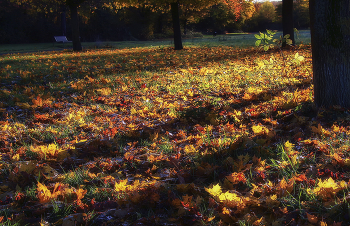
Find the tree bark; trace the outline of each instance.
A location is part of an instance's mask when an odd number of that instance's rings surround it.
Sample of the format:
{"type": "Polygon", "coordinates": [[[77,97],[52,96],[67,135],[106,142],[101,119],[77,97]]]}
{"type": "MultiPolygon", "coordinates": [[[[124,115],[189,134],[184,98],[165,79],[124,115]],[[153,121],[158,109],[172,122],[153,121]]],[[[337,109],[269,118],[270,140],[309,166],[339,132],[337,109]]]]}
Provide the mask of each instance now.
{"type": "MultiPolygon", "coordinates": [[[[291,36],[289,38],[290,40],[291,38],[293,46],[295,44],[294,33],[293,13],[293,0],[283,0],[282,3],[282,17],[283,33],[283,37],[288,34],[291,36]]],[[[282,43],[282,47],[284,47],[287,45],[285,39],[282,43]]]]}
{"type": "Polygon", "coordinates": [[[311,31],[312,51],[313,71],[314,93],[314,100],[317,107],[323,107],[328,108],[334,106],[340,106],[346,108],[350,108],[350,0],[310,0],[310,19],[311,31]]]}
{"type": "Polygon", "coordinates": [[[74,4],[70,5],[69,6],[71,14],[71,19],[72,33],[73,51],[81,51],[82,49],[80,38],[79,25],[78,12],[77,10],[78,6],[74,4]]]}
{"type": "Polygon", "coordinates": [[[184,35],[188,34],[187,33],[187,19],[184,19],[183,23],[184,35]]]}
{"type": "Polygon", "coordinates": [[[171,8],[173,24],[174,40],[174,44],[175,50],[179,50],[183,49],[181,37],[180,23],[179,14],[179,4],[178,2],[175,2],[171,3],[171,8]]]}

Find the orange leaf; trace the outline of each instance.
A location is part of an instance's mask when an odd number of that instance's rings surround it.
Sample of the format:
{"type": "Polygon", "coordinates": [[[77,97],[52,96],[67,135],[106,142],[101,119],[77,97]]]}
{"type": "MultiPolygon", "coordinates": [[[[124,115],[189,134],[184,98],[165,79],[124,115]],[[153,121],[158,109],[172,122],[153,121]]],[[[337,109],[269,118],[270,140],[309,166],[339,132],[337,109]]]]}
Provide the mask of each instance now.
{"type": "Polygon", "coordinates": [[[235,172],[233,173],[228,176],[225,177],[231,182],[231,183],[236,184],[240,182],[246,183],[244,182],[246,182],[246,178],[243,172],[237,173],[235,172]]]}
{"type": "Polygon", "coordinates": [[[334,159],[341,165],[345,164],[344,163],[343,159],[340,157],[342,156],[340,156],[336,153],[334,153],[333,156],[334,159]]]}
{"type": "Polygon", "coordinates": [[[320,222],[320,226],[327,226],[327,223],[322,221],[320,222]]]}
{"type": "Polygon", "coordinates": [[[306,213],[307,217],[309,222],[313,224],[316,224],[318,221],[317,217],[314,215],[312,215],[308,213],[306,213]]]}
{"type": "Polygon", "coordinates": [[[215,219],[215,216],[211,217],[206,220],[206,222],[210,222],[215,219]]]}
{"type": "Polygon", "coordinates": [[[77,200],[81,200],[87,192],[88,191],[80,188],[75,192],[77,196],[77,200]]]}
{"type": "Polygon", "coordinates": [[[33,98],[32,100],[34,107],[42,107],[43,105],[43,101],[41,97],[39,96],[35,99],[33,98]]]}
{"type": "Polygon", "coordinates": [[[253,224],[254,226],[257,225],[255,226],[262,225],[263,225],[264,217],[259,218],[261,219],[256,220],[253,224]]]}
{"type": "Polygon", "coordinates": [[[306,178],[305,174],[301,174],[298,176],[294,176],[293,179],[297,182],[301,182],[308,181],[307,176],[306,178]]]}

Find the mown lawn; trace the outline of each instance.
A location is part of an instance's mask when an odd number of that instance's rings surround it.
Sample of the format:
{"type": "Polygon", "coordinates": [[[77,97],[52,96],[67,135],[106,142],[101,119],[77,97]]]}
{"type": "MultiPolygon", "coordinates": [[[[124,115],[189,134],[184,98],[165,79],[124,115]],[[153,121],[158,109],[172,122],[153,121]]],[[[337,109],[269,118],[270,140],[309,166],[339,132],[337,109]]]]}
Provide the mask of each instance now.
{"type": "Polygon", "coordinates": [[[178,52],[169,47],[147,47],[120,49],[90,50],[79,53],[65,51],[0,55],[0,146],[1,150],[0,171],[0,220],[3,225],[116,225],[349,225],[350,217],[348,209],[350,168],[349,111],[339,108],[316,111],[313,106],[313,93],[310,45],[284,50],[283,57],[278,49],[265,52],[254,48],[192,46],[178,52]]]}
{"type": "MultiPolygon", "coordinates": [[[[219,34],[215,36],[211,35],[204,35],[201,37],[193,37],[190,32],[188,35],[182,38],[182,41],[185,46],[196,47],[200,46],[205,47],[209,47],[228,46],[244,48],[255,46],[256,37],[255,39],[254,33],[237,33],[219,34]]],[[[167,39],[146,41],[106,41],[106,40],[91,42],[82,42],[82,46],[84,50],[99,49],[120,49],[140,47],[157,47],[162,48],[173,47],[173,41],[172,37],[167,39]]],[[[52,43],[38,43],[16,44],[0,44],[0,55],[12,53],[23,53],[45,51],[72,51],[72,43],[55,43],[53,37],[52,43]]],[[[310,44],[311,40],[310,31],[308,30],[295,31],[295,40],[296,44],[310,44]]],[[[282,32],[278,31],[275,36],[276,38],[282,35],[282,32]]]]}

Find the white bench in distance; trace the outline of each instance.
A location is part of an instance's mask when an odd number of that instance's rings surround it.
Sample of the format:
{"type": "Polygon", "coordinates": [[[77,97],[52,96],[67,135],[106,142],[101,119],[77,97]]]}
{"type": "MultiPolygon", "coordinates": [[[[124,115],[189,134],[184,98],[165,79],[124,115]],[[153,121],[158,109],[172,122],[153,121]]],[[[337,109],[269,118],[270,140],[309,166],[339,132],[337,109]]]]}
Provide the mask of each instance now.
{"type": "Polygon", "coordinates": [[[56,42],[59,43],[63,43],[63,44],[72,42],[73,41],[68,41],[66,36],[54,36],[56,42]]]}

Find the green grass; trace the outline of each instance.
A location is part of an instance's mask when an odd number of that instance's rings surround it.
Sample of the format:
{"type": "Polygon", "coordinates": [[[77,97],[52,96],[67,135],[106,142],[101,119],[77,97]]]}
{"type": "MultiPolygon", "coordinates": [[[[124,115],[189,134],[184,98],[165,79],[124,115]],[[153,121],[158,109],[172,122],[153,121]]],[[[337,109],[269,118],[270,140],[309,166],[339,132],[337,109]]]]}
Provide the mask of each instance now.
{"type": "MultiPolygon", "coordinates": [[[[209,35],[204,35],[203,37],[193,38],[189,38],[183,39],[183,46],[219,46],[221,45],[243,47],[254,46],[256,39],[252,33],[227,33],[229,34],[215,36],[209,35]]],[[[83,49],[117,49],[141,47],[158,47],[162,48],[166,47],[173,46],[173,39],[168,39],[166,40],[136,41],[100,42],[82,42],[83,49]]],[[[0,54],[19,53],[31,52],[50,51],[54,50],[59,51],[65,49],[72,49],[72,44],[68,43],[64,44],[51,42],[53,43],[43,43],[21,44],[6,44],[0,45],[0,54]]],[[[300,44],[301,42],[308,45],[311,41],[310,34],[309,30],[300,30],[299,35],[295,34],[296,44],[300,44]]],[[[276,38],[283,34],[277,31],[276,38]]]]}

